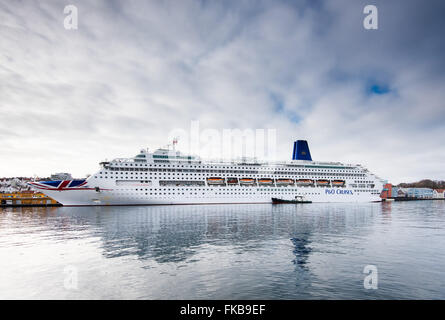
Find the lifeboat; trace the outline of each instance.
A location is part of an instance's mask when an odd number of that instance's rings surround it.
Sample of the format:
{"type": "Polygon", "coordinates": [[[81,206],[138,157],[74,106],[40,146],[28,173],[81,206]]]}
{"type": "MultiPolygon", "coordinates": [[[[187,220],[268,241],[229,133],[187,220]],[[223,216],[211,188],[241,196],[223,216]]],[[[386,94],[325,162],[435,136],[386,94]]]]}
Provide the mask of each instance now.
{"type": "Polygon", "coordinates": [[[227,184],[233,185],[234,184],[238,184],[238,179],[236,178],[227,178],[227,184]]]}
{"type": "Polygon", "coordinates": [[[286,185],[290,185],[294,184],[294,180],[292,179],[287,179],[283,178],[285,179],[276,179],[276,183],[279,184],[286,185]]]}
{"type": "Polygon", "coordinates": [[[320,180],[316,180],[318,181],[316,182],[318,186],[327,186],[331,183],[330,182],[329,180],[321,179],[320,180]]]}
{"type": "Polygon", "coordinates": [[[343,186],[345,185],[345,181],[343,180],[332,180],[332,185],[335,186],[343,186]]]}
{"type": "Polygon", "coordinates": [[[240,184],[245,185],[251,185],[255,184],[255,179],[251,178],[241,178],[240,180],[240,184]]]}
{"type": "Polygon", "coordinates": [[[259,180],[258,178],[258,183],[262,185],[273,185],[273,181],[274,183],[273,179],[267,178],[260,178],[259,180]]]}
{"type": "Polygon", "coordinates": [[[210,185],[220,185],[225,184],[224,179],[225,178],[217,178],[211,177],[213,178],[207,178],[207,183],[210,185]]]}
{"type": "Polygon", "coordinates": [[[313,185],[314,184],[314,180],[308,179],[300,179],[295,182],[299,185],[305,186],[309,185],[313,185]]]}

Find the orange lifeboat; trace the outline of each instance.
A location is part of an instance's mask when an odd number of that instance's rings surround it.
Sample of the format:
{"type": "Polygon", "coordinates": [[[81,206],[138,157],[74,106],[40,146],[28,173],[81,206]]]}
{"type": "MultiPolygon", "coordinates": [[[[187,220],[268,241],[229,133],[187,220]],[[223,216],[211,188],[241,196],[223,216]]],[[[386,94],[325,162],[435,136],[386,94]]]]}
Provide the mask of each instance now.
{"type": "Polygon", "coordinates": [[[330,181],[329,180],[321,179],[319,180],[317,180],[317,185],[324,186],[329,185],[330,183],[330,181]]]}
{"type": "Polygon", "coordinates": [[[238,184],[238,178],[227,178],[227,184],[233,185],[234,184],[238,184]]]}
{"type": "Polygon", "coordinates": [[[295,182],[299,185],[305,186],[308,185],[312,185],[314,184],[314,180],[308,179],[300,179],[295,182]]]}
{"type": "Polygon", "coordinates": [[[273,179],[267,178],[260,178],[259,180],[258,178],[258,183],[262,185],[273,185],[273,179]]]}
{"type": "Polygon", "coordinates": [[[345,181],[343,180],[332,180],[332,185],[335,186],[343,186],[345,185],[345,181]]]}
{"type": "Polygon", "coordinates": [[[207,183],[210,185],[220,185],[225,184],[224,178],[210,177],[212,178],[207,178],[207,183]]]}
{"type": "Polygon", "coordinates": [[[294,180],[292,179],[288,179],[285,178],[281,179],[276,179],[276,183],[279,184],[286,185],[290,185],[294,184],[294,180]]]}
{"type": "Polygon", "coordinates": [[[240,180],[240,184],[245,185],[251,185],[255,184],[255,179],[251,178],[241,178],[240,180]]]}

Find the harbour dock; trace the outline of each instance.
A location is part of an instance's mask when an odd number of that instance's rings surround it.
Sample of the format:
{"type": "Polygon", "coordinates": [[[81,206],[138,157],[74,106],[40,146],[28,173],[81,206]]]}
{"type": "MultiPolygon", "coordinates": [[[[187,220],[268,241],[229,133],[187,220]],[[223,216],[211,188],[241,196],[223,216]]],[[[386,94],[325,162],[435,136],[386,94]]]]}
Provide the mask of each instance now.
{"type": "Polygon", "coordinates": [[[47,196],[42,193],[30,191],[22,191],[20,192],[4,193],[0,193],[0,207],[46,207],[61,206],[61,204],[55,200],[47,196]]]}
{"type": "Polygon", "coordinates": [[[427,198],[409,197],[392,197],[390,198],[382,198],[382,201],[390,202],[391,201],[424,201],[428,200],[432,201],[437,200],[445,200],[445,198],[427,198]]]}

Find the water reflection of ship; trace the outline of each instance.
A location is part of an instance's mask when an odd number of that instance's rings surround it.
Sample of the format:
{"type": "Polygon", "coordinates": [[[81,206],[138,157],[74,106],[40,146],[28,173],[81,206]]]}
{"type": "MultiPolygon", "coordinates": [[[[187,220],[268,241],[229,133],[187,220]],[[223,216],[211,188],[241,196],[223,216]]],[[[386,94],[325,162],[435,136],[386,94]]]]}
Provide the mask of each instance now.
{"type": "Polygon", "coordinates": [[[264,243],[269,239],[277,236],[276,230],[286,222],[277,220],[270,212],[270,205],[248,206],[227,205],[229,206],[189,206],[167,207],[137,207],[131,208],[131,213],[120,214],[118,210],[110,209],[108,215],[114,223],[108,225],[107,221],[99,222],[102,226],[101,235],[103,243],[104,253],[109,258],[132,254],[136,254],[142,259],[154,258],[158,263],[183,261],[196,253],[199,246],[206,245],[225,245],[229,244],[241,250],[248,248],[256,248],[264,243]],[[263,209],[265,214],[260,214],[263,209]]]}
{"type": "Polygon", "coordinates": [[[119,207],[77,208],[60,208],[64,214],[88,224],[91,232],[100,237],[104,255],[109,258],[135,254],[140,259],[153,259],[159,263],[186,260],[200,251],[201,246],[231,246],[236,250],[244,251],[257,249],[268,244],[271,240],[295,238],[292,243],[295,247],[296,263],[304,266],[311,252],[308,239],[315,233],[344,232],[349,228],[369,224],[372,220],[369,216],[369,203],[360,207],[368,214],[345,214],[344,205],[322,204],[297,208],[293,206],[276,206],[262,204],[258,205],[228,205],[174,206],[128,207],[124,210],[119,207]]]}
{"type": "Polygon", "coordinates": [[[309,234],[305,233],[303,233],[297,237],[291,238],[291,240],[294,246],[293,254],[295,255],[295,260],[294,258],[293,263],[302,267],[305,267],[306,264],[309,256],[312,251],[311,246],[310,248],[309,234]]]}

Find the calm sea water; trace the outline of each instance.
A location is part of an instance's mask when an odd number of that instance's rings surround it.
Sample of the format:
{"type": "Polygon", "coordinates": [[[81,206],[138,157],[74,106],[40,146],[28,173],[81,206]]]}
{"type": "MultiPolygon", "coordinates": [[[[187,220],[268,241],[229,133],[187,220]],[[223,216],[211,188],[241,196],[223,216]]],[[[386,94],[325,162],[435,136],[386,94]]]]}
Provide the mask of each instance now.
{"type": "Polygon", "coordinates": [[[152,206],[148,207],[46,208],[0,209],[0,299],[253,299],[445,299],[445,201],[416,201],[410,202],[351,204],[152,206]],[[377,269],[378,289],[364,289],[365,265],[374,265],[377,269]]]}

